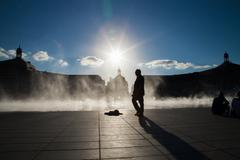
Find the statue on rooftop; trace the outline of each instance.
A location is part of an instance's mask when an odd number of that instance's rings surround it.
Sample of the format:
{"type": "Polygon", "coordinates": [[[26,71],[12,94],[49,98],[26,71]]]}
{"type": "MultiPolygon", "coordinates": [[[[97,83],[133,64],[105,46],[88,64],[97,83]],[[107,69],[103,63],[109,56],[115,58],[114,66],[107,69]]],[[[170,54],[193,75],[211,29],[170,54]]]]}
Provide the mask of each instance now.
{"type": "Polygon", "coordinates": [[[229,62],[229,55],[226,51],[224,54],[224,62],[229,62]]]}

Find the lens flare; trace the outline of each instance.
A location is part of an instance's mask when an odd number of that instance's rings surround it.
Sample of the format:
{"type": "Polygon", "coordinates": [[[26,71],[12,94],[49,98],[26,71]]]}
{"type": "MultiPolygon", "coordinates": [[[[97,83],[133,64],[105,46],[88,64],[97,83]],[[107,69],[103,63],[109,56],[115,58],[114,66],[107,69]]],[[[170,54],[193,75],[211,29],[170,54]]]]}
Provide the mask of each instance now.
{"type": "Polygon", "coordinates": [[[121,51],[117,49],[113,49],[109,56],[110,56],[110,59],[112,63],[116,65],[120,65],[123,59],[123,56],[121,51]]]}

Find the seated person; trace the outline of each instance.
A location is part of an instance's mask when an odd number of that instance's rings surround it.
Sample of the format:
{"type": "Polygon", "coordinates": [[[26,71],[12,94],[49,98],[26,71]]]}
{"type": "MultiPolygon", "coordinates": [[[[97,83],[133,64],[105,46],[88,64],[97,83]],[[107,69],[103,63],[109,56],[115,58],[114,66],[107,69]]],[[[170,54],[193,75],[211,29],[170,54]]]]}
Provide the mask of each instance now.
{"type": "Polygon", "coordinates": [[[218,96],[219,97],[214,98],[212,106],[212,112],[215,114],[223,115],[225,112],[229,112],[229,103],[224,96],[223,92],[220,92],[218,96]]]}
{"type": "Polygon", "coordinates": [[[232,102],[231,106],[232,105],[231,111],[231,115],[233,116],[237,116],[240,117],[240,90],[237,94],[237,97],[235,98],[233,98],[232,102]]]}

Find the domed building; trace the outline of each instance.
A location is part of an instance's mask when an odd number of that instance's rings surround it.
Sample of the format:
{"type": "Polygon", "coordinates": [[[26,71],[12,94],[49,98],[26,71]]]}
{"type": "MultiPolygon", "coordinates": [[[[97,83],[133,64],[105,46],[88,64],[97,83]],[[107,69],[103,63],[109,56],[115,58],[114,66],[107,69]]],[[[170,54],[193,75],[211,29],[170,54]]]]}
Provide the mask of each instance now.
{"type": "Polygon", "coordinates": [[[114,98],[114,100],[121,99],[129,97],[128,84],[125,78],[125,77],[122,76],[121,71],[122,70],[118,69],[118,73],[116,77],[112,79],[111,78],[109,82],[108,82],[106,87],[106,91],[108,98],[114,98]]]}

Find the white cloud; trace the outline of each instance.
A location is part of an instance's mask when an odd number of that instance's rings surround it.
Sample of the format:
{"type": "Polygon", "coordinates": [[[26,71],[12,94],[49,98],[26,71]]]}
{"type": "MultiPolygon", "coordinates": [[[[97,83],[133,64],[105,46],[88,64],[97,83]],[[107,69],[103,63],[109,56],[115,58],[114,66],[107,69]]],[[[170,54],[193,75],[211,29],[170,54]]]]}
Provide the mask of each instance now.
{"type": "Polygon", "coordinates": [[[213,67],[217,67],[214,65],[194,65],[193,68],[196,69],[205,69],[213,67]]]}
{"type": "Polygon", "coordinates": [[[9,59],[10,58],[6,50],[2,48],[0,48],[0,58],[9,59]]]}
{"type": "Polygon", "coordinates": [[[70,64],[68,62],[62,59],[59,59],[57,62],[58,65],[62,67],[66,67],[70,64]]]}
{"type": "Polygon", "coordinates": [[[158,67],[168,69],[174,68],[177,64],[178,62],[176,60],[172,60],[165,59],[161,60],[154,60],[144,63],[142,63],[142,66],[146,66],[148,68],[160,68],[158,67]]]}
{"type": "Polygon", "coordinates": [[[175,66],[176,69],[183,70],[191,67],[195,67],[193,66],[195,65],[189,62],[183,63],[185,62],[177,62],[175,66]]]}
{"type": "MultiPolygon", "coordinates": [[[[61,59],[57,59],[48,55],[48,52],[44,51],[39,51],[32,54],[32,58],[36,61],[40,62],[41,61],[48,61],[53,60],[54,63],[53,64],[61,67],[65,67],[69,66],[69,63],[65,60],[61,59]]],[[[16,50],[10,49],[12,50],[5,50],[5,49],[0,47],[0,59],[6,60],[7,59],[15,58],[16,56],[16,50]]],[[[23,52],[22,55],[23,58],[29,56],[27,55],[31,55],[30,51],[28,54],[27,54],[23,52]]]]}
{"type": "MultiPolygon", "coordinates": [[[[8,50],[8,55],[13,58],[16,57],[16,50],[11,49],[13,50],[8,50]]],[[[22,55],[23,55],[23,54],[22,53],[22,55]]]]}
{"type": "Polygon", "coordinates": [[[87,56],[81,59],[77,59],[77,61],[79,61],[82,66],[83,66],[98,67],[102,65],[103,65],[104,61],[101,59],[94,56],[87,56]]]}
{"type": "Polygon", "coordinates": [[[199,69],[205,69],[213,67],[215,67],[215,65],[196,65],[190,62],[179,62],[176,60],[161,59],[159,60],[153,60],[145,63],[141,63],[137,65],[139,66],[142,67],[140,66],[146,67],[152,69],[156,68],[173,69],[183,70],[188,68],[199,69]]]}
{"type": "Polygon", "coordinates": [[[47,61],[55,59],[54,58],[48,55],[49,54],[45,51],[39,51],[35,53],[34,52],[33,56],[32,56],[35,61],[47,61]]]}

